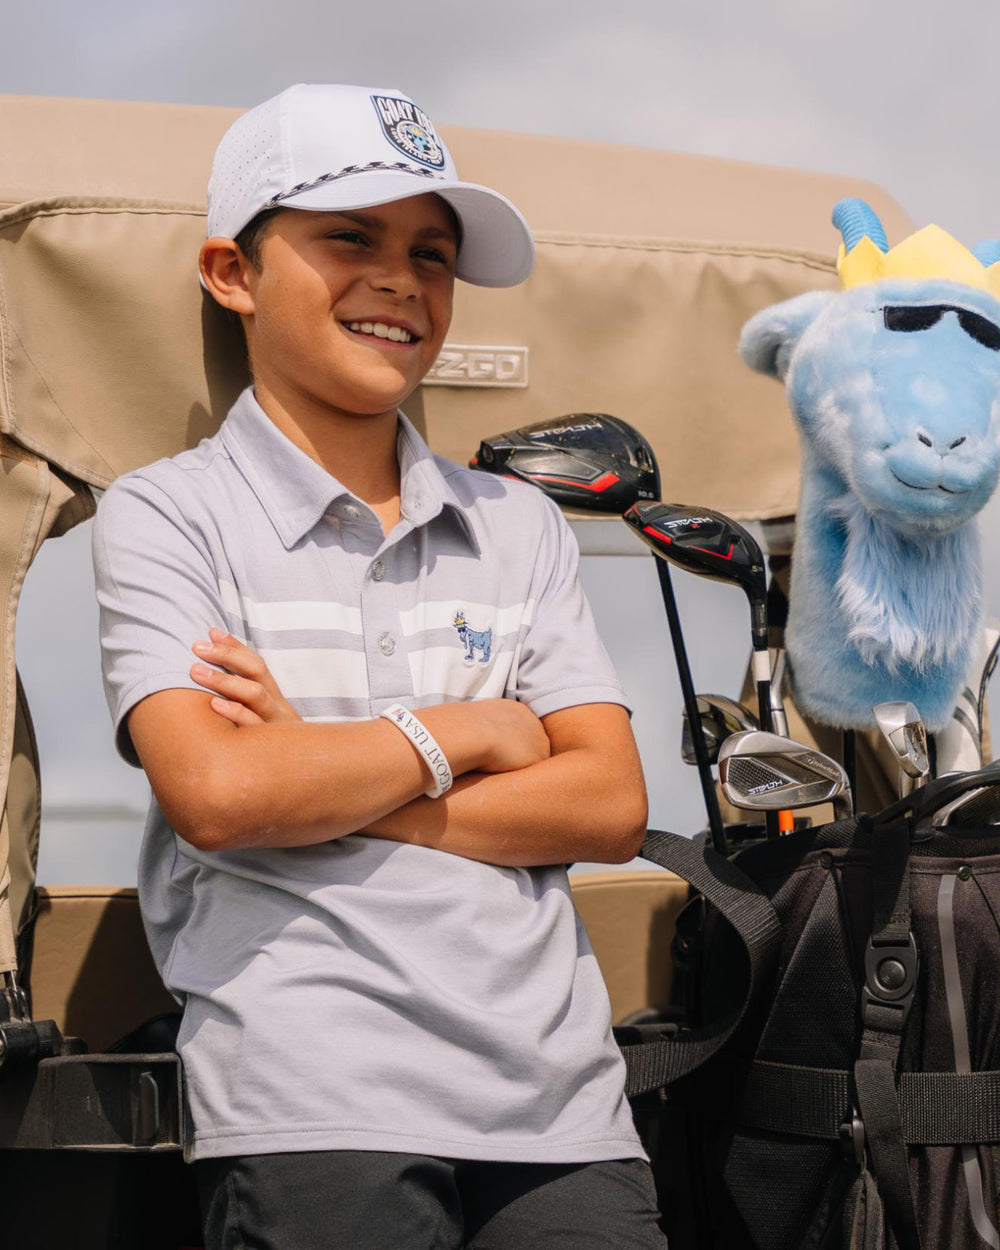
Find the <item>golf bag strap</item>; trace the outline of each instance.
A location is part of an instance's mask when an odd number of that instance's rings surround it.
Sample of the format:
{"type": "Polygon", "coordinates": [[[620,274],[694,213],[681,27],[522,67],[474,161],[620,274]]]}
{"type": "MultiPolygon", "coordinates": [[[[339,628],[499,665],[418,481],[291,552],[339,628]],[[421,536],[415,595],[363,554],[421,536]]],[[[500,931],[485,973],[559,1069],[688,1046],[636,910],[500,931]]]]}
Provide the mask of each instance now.
{"type": "Polygon", "coordinates": [[[631,1096],[661,1088],[691,1073],[720,1049],[739,1025],[756,986],[769,968],[777,951],[782,927],[770,901],[753,880],[701,838],[694,840],[664,831],[650,830],[641,852],[643,857],[678,874],[707,899],[733,927],[749,954],[749,977],[746,993],[738,1009],[702,1028],[683,1032],[671,1038],[661,1038],[635,1044],[629,1043],[627,1031],[621,1048],[627,1067],[626,1093],[631,1096]]]}
{"type": "MultiPolygon", "coordinates": [[[[735,1119],[744,1128],[833,1141],[846,1138],[853,1095],[851,1070],[824,1069],[756,1060],[746,1068],[733,1071],[735,1119]]],[[[905,1072],[898,1075],[897,1095],[904,1143],[911,1146],[937,1146],[1000,1143],[1000,1070],[967,1073],[945,1072],[905,1072]]],[[[720,1101],[728,1098],[725,1081],[717,1082],[720,1101]]],[[[705,1099],[705,1091],[699,1091],[698,1098],[705,1099]]]]}
{"type": "Polygon", "coordinates": [[[873,926],[865,957],[865,983],[862,989],[861,1009],[863,1030],[860,1053],[854,1067],[855,1096],[872,1170],[891,1226],[902,1250],[921,1250],[895,1078],[903,1028],[912,1002],[917,976],[917,952],[910,926],[909,873],[910,830],[905,818],[872,828],[873,926]]]}

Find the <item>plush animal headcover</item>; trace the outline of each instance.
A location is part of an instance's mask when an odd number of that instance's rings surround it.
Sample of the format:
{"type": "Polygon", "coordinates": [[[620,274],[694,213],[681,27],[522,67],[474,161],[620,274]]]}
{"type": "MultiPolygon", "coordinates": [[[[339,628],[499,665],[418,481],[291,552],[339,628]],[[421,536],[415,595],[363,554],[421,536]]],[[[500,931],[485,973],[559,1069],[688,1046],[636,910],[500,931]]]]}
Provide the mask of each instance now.
{"type": "Polygon", "coordinates": [[[867,203],[854,199],[839,202],[832,217],[843,236],[838,262],[842,291],[811,292],[763,310],[745,325],[739,349],[748,366],[783,380],[802,439],[803,471],[786,641],[798,705],[821,722],[842,727],[869,727],[873,703],[910,698],[933,730],[947,723],[978,645],[982,592],[978,539],[972,519],[995,489],[1000,463],[1000,241],[990,240],[969,251],[939,227],[929,225],[889,250],[884,230],[867,203]]]}

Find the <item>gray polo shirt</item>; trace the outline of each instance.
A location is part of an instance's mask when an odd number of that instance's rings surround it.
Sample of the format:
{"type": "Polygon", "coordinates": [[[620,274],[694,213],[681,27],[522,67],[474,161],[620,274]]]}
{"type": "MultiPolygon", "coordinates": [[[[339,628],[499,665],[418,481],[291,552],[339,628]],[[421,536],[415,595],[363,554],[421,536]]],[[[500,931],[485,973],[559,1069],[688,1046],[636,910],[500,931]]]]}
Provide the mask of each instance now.
{"type": "MultiPolygon", "coordinates": [[[[611,1035],[607,992],[571,899],[564,867],[505,869],[426,848],[355,835],[295,848],[200,852],[173,833],[154,801],[141,852],[139,886],[148,937],[161,977],[185,1008],[180,1040],[193,1125],[187,1157],[333,1149],[391,1150],[477,1159],[572,1162],[642,1155],[623,1093],[623,1065],[611,1035]]],[[[247,390],[216,435],[194,449],[117,479],[99,505],[94,537],[105,681],[120,752],[137,764],[123,718],[140,699],[164,688],[191,687],[192,642],[223,625],[262,654],[290,702],[309,721],[371,718],[395,700],[415,709],[453,699],[515,697],[541,715],[575,704],[625,701],[577,580],[576,544],[557,508],[532,487],[470,471],[433,456],[405,417],[400,416],[401,521],[386,538],[373,511],[279,433],[247,390]]]]}

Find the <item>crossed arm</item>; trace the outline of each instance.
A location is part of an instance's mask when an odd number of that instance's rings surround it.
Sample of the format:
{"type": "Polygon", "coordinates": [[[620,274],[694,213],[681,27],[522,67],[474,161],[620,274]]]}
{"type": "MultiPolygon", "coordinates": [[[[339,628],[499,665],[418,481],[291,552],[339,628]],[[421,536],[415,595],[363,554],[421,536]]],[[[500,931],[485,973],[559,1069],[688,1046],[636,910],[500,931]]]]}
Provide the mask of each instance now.
{"type": "Polygon", "coordinates": [[[146,697],[129,712],[128,729],[161,807],[179,835],[201,850],[308,845],[352,833],[423,845],[489,863],[515,867],[575,861],[625,862],[637,852],[646,829],[646,797],[638,756],[625,709],[613,704],[587,704],[536,717],[523,704],[506,699],[457,702],[421,709],[420,716],[447,756],[457,781],[446,795],[434,801],[423,796],[431,781],[429,769],[404,735],[385,720],[332,724],[305,724],[287,703],[259,655],[215,629],[209,643],[195,645],[199,658],[227,671],[196,663],[191,674],[206,692],[171,688],[146,697]]]}

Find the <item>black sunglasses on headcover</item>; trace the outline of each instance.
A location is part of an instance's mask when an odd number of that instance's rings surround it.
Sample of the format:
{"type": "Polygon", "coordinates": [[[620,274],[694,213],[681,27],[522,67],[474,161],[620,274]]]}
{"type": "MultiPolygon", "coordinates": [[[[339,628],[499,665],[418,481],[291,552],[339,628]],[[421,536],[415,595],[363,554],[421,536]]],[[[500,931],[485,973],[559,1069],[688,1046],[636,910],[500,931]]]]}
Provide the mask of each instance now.
{"type": "Polygon", "coordinates": [[[889,330],[903,332],[915,332],[929,329],[937,323],[946,312],[954,312],[963,331],[980,344],[994,351],[1000,351],[1000,327],[982,315],[957,306],[946,304],[928,305],[886,305],[883,309],[885,327],[889,330]]]}

